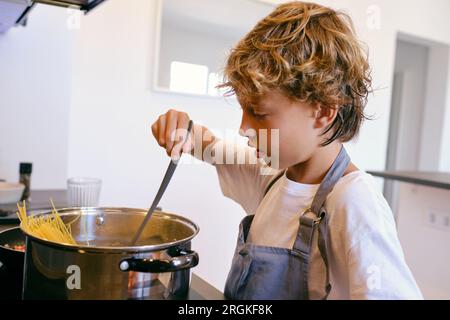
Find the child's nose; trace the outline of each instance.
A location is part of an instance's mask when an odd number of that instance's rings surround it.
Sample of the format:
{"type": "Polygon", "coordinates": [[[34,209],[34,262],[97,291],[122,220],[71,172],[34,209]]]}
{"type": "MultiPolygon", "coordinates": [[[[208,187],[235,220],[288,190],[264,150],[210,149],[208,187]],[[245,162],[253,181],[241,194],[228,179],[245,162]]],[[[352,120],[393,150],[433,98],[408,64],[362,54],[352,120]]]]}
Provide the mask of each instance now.
{"type": "Polygon", "coordinates": [[[241,136],[249,138],[249,129],[251,129],[251,126],[247,116],[244,111],[242,116],[239,133],[241,136]]]}

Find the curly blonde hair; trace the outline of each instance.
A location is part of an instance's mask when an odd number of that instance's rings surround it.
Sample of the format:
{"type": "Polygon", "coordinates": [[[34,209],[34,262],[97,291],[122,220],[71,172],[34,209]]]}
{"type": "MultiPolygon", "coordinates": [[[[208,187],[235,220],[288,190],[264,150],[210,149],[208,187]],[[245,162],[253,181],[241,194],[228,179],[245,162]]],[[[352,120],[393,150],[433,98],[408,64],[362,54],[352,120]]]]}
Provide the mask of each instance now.
{"type": "Polygon", "coordinates": [[[342,142],[347,142],[357,135],[362,122],[366,118],[364,111],[371,85],[370,70],[366,55],[355,35],[352,20],[347,14],[313,3],[295,1],[280,5],[269,15],[258,23],[232,50],[228,58],[224,72],[224,83],[218,87],[226,89],[226,95],[237,94],[252,100],[261,96],[265,89],[280,89],[291,98],[328,108],[339,108],[338,115],[335,120],[323,133],[333,132],[331,136],[323,145],[327,145],[338,139],[342,142]]]}

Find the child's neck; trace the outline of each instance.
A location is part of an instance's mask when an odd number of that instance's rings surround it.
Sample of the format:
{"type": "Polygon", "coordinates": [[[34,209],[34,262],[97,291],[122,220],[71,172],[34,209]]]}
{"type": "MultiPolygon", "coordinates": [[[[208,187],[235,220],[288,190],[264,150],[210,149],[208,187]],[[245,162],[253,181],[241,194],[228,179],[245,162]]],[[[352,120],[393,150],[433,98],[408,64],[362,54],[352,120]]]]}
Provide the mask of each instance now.
{"type": "MultiPolygon", "coordinates": [[[[307,161],[297,164],[288,168],[287,173],[288,179],[297,182],[305,184],[320,184],[331,167],[334,161],[338,155],[342,147],[342,144],[338,142],[334,142],[327,146],[318,148],[307,161]]],[[[357,170],[355,166],[351,164],[347,170],[346,173],[357,170]]]]}

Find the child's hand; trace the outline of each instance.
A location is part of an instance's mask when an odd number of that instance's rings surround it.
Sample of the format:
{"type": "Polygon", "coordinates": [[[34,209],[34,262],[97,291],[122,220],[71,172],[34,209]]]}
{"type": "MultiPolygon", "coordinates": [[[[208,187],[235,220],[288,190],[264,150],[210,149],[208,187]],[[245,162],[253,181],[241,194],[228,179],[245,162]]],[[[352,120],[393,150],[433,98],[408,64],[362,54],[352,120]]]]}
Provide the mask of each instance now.
{"type": "Polygon", "coordinates": [[[193,147],[192,140],[193,130],[188,138],[187,136],[190,119],[187,113],[178,111],[171,109],[167,113],[160,115],[156,122],[151,127],[153,135],[160,146],[166,149],[166,153],[173,159],[179,159],[181,150],[185,153],[190,153],[193,147]]]}

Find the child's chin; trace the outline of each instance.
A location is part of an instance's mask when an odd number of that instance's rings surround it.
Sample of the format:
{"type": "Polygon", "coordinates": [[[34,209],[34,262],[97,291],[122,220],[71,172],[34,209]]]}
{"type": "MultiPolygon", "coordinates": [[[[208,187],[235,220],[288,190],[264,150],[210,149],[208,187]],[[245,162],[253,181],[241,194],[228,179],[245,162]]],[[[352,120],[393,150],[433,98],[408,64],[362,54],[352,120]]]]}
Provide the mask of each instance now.
{"type": "Polygon", "coordinates": [[[270,156],[263,152],[260,152],[256,151],[257,160],[265,164],[269,167],[277,170],[281,168],[282,168],[281,165],[280,161],[274,161],[270,156]]]}

